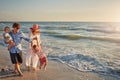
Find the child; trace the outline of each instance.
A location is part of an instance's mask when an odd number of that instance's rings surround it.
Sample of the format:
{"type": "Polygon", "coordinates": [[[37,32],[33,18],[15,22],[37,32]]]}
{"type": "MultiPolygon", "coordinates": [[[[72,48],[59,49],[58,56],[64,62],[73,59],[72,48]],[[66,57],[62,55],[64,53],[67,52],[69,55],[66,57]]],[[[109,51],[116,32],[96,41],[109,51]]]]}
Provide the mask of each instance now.
{"type": "Polygon", "coordinates": [[[38,55],[40,63],[39,69],[40,68],[41,69],[43,65],[44,67],[44,71],[46,71],[46,66],[48,61],[46,55],[44,51],[42,51],[41,47],[36,46],[38,45],[33,45],[33,52],[38,55]]]}
{"type": "Polygon", "coordinates": [[[3,38],[4,38],[4,42],[7,44],[9,44],[8,47],[8,51],[14,44],[12,37],[9,35],[10,29],[7,25],[4,29],[3,38]]]}

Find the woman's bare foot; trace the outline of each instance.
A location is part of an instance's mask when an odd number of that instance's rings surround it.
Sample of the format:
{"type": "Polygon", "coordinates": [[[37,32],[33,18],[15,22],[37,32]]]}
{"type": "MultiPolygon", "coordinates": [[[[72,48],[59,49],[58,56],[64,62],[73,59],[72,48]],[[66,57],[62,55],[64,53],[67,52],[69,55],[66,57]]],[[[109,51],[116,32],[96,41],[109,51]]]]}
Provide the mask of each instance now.
{"type": "Polygon", "coordinates": [[[36,71],[36,68],[33,68],[33,71],[36,71]]]}
{"type": "Polygon", "coordinates": [[[27,66],[27,70],[30,71],[30,66],[27,66]]]}
{"type": "Polygon", "coordinates": [[[40,71],[41,70],[41,66],[39,66],[40,71]]]}

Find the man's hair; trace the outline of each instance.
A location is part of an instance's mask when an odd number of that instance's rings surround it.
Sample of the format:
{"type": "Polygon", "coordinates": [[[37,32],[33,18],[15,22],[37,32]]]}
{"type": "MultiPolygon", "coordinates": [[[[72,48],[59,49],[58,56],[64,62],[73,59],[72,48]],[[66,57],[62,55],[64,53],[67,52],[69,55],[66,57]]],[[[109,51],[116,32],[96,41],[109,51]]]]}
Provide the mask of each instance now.
{"type": "Polygon", "coordinates": [[[12,27],[15,28],[20,29],[20,24],[18,23],[14,23],[12,27]]]}

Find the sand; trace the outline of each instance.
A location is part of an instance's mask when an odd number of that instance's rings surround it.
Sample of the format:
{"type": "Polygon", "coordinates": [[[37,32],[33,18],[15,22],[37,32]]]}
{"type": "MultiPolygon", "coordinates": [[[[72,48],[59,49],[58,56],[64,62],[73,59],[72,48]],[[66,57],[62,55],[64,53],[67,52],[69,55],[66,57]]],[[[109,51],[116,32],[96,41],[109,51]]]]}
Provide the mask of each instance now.
{"type": "MultiPolygon", "coordinates": [[[[40,70],[38,69],[37,71],[33,71],[31,68],[31,71],[27,71],[26,66],[25,68],[25,64],[24,62],[21,66],[22,71],[24,75],[23,77],[18,76],[18,74],[16,74],[12,73],[13,69],[13,66],[10,59],[9,52],[8,53],[7,48],[1,45],[0,46],[0,80],[119,80],[119,79],[115,77],[108,74],[104,75],[99,74],[94,72],[82,72],[77,70],[70,67],[65,64],[55,61],[49,60],[47,67],[47,70],[46,71],[42,70],[40,70]]],[[[23,55],[24,57],[26,56],[24,55],[23,55]]]]}

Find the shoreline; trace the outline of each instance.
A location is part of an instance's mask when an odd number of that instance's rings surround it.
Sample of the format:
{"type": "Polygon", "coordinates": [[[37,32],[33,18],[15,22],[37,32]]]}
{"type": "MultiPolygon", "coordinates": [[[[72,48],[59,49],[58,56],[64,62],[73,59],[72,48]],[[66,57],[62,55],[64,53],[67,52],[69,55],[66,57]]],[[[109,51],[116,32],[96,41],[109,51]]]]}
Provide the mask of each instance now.
{"type": "MultiPolygon", "coordinates": [[[[0,53],[1,51],[0,57],[1,61],[0,62],[0,80],[41,80],[39,79],[44,80],[119,80],[119,79],[114,77],[110,75],[104,75],[93,72],[82,72],[68,66],[68,65],[55,61],[50,60],[48,61],[47,70],[45,72],[42,70],[37,70],[35,73],[32,69],[29,73],[29,70],[28,72],[25,66],[25,63],[23,62],[21,69],[24,75],[23,77],[18,76],[17,74],[13,74],[12,72],[13,68],[13,66],[10,60],[9,53],[10,52],[8,52],[6,47],[0,45],[0,53]],[[2,70],[3,68],[4,70],[4,71],[2,70]]],[[[25,57],[25,55],[22,56],[25,57]]]]}

